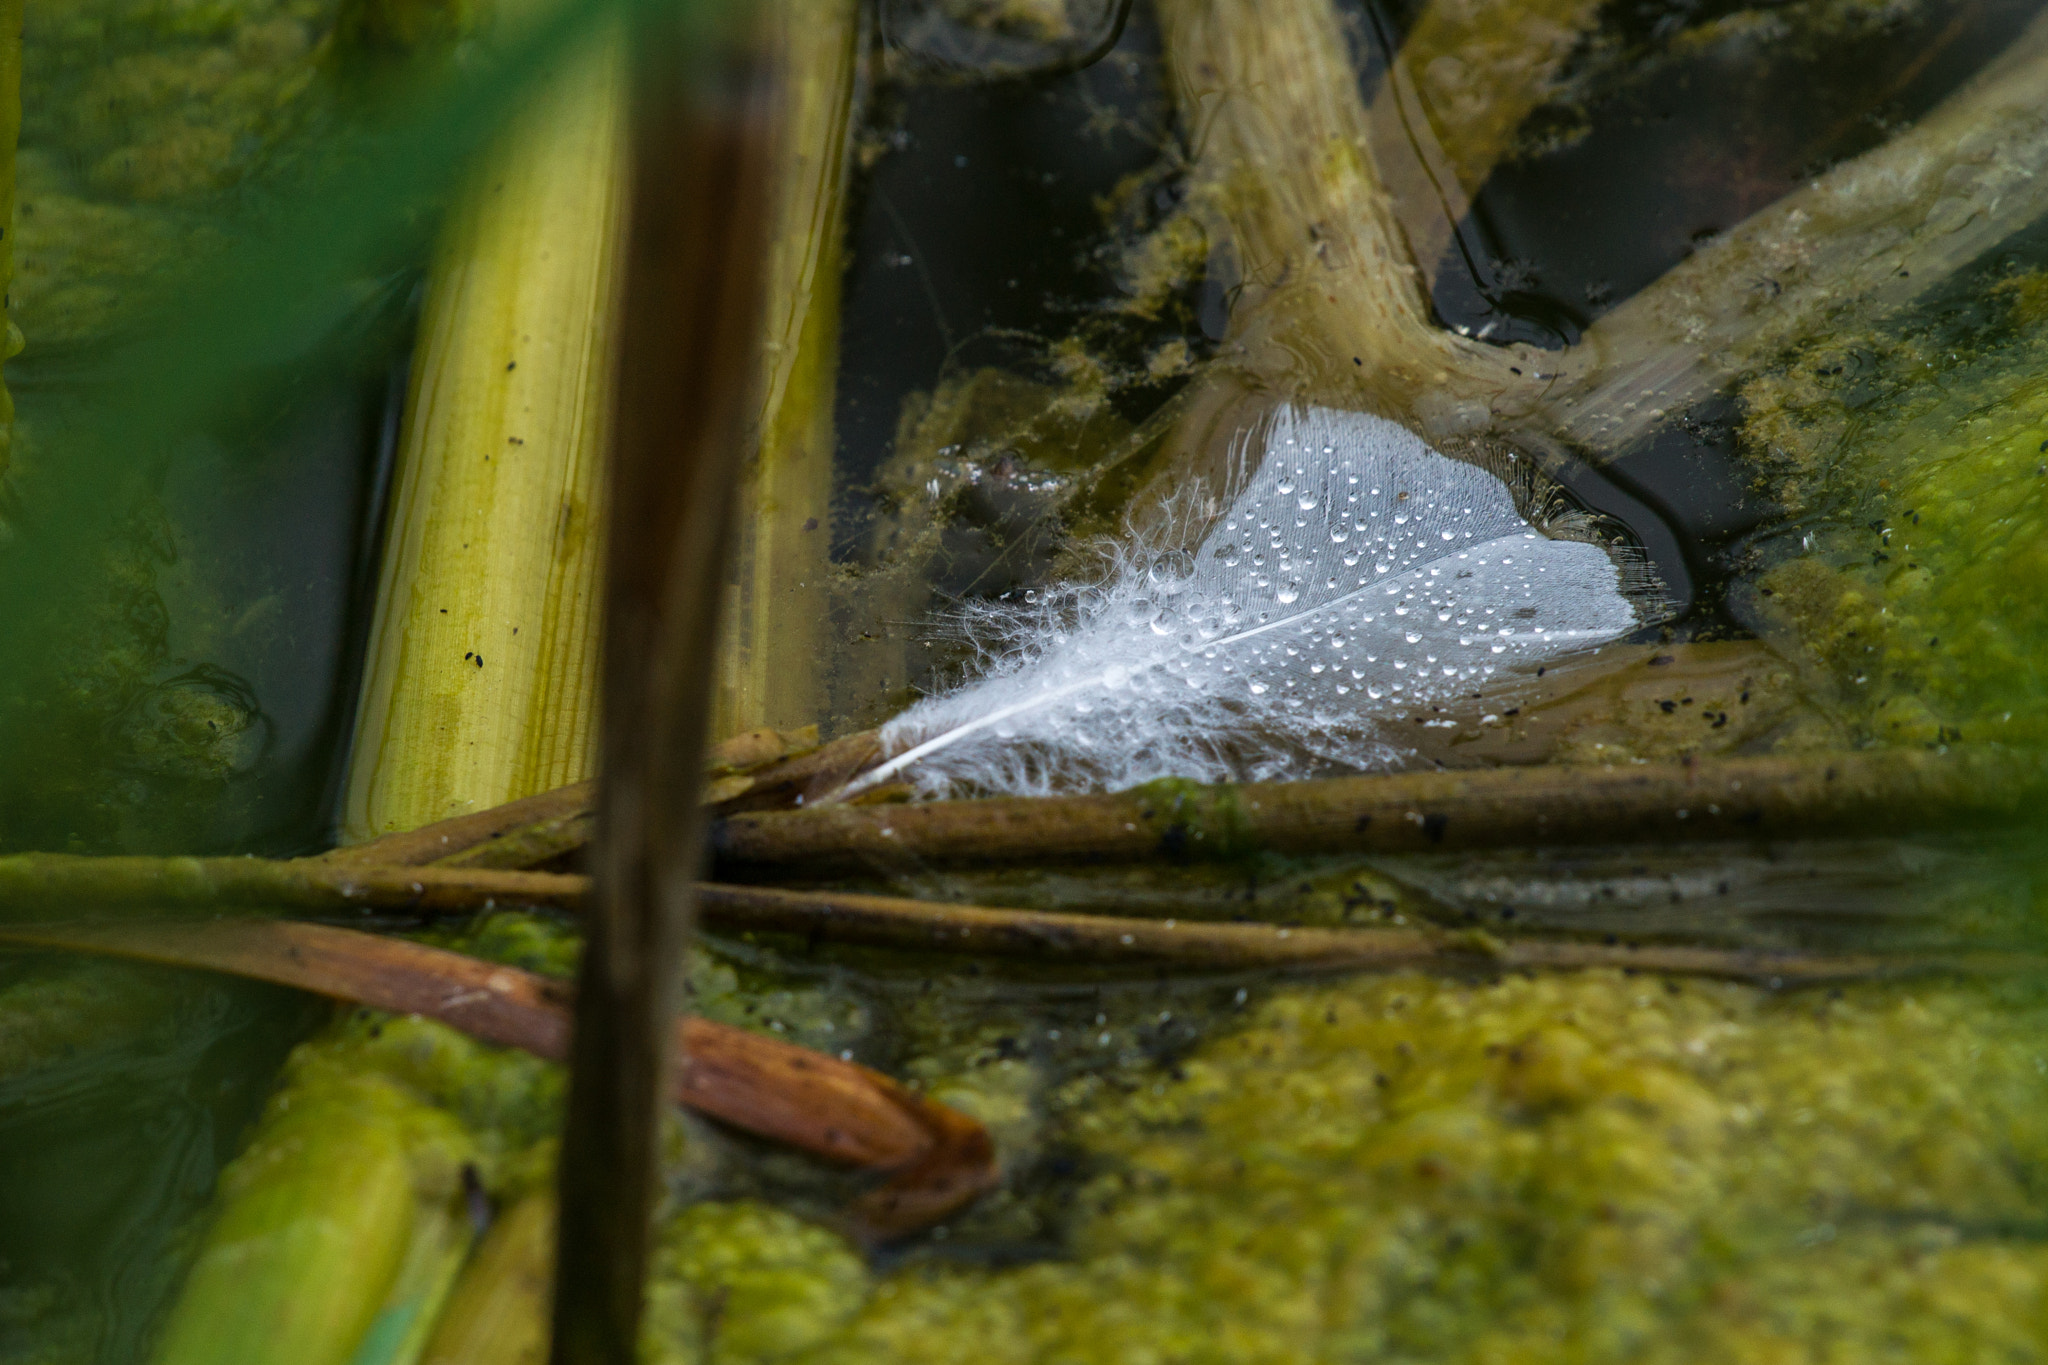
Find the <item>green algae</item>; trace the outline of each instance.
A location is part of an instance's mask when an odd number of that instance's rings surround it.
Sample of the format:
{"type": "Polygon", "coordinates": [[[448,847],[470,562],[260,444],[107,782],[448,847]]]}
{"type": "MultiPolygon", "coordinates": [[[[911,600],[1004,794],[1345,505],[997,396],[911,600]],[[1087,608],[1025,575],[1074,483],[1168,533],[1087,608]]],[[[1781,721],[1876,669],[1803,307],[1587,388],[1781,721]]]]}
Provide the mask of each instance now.
{"type": "Polygon", "coordinates": [[[45,1069],[71,1062],[102,1048],[160,1033],[187,996],[180,983],[163,972],[119,964],[62,959],[33,965],[0,988],[0,1081],[10,1085],[45,1069]]]}
{"type": "MultiPolygon", "coordinates": [[[[2039,1358],[2044,1337],[2048,1058],[2042,1056],[2043,1001],[2035,987],[1857,987],[1822,996],[1587,973],[1478,986],[1399,976],[1279,992],[1239,1027],[1147,1078],[1113,1071],[1070,1078],[1047,1101],[1087,1173],[1069,1193],[1059,1256],[1005,1270],[928,1258],[868,1277],[862,1306],[848,1318],[845,1246],[744,1209],[693,1213],[696,1265],[755,1267],[802,1285],[812,1319],[758,1346],[728,1305],[708,1346],[701,1315],[668,1344],[678,1359],[852,1361],[1746,1360],[2039,1358]]],[[[665,1271],[702,1305],[707,1271],[665,1271]]]]}
{"type": "Polygon", "coordinates": [[[867,1272],[860,1255],[835,1235],[770,1206],[744,1201],[690,1207],[669,1222],[660,1236],[643,1337],[650,1344],[641,1357],[652,1365],[693,1365],[714,1360],[782,1360],[822,1345],[858,1313],[867,1294],[867,1272]]]}
{"type": "Polygon", "coordinates": [[[1929,746],[1957,739],[2037,743],[2048,737],[2048,719],[2037,706],[2048,672],[2048,606],[2037,589],[2048,562],[2048,335],[2037,316],[2038,275],[2020,273],[1962,306],[1881,333],[1823,339],[1744,385],[1745,443],[1767,486],[1794,518],[1791,528],[1758,547],[1763,563],[1743,606],[1759,629],[1807,667],[1826,703],[1865,741],[1929,746]]]}
{"type": "MultiPolygon", "coordinates": [[[[232,779],[251,770],[264,747],[260,711],[243,682],[220,670],[199,666],[179,647],[219,643],[178,626],[221,619],[225,614],[202,586],[178,580],[180,538],[160,499],[144,494],[94,560],[96,584],[37,667],[15,673],[0,696],[0,719],[24,774],[0,793],[0,825],[10,846],[96,851],[138,842],[140,828],[183,810],[195,836],[229,804],[232,779]]],[[[153,832],[157,841],[178,831],[153,832]]]]}
{"type": "Polygon", "coordinates": [[[320,687],[316,660],[346,656],[346,642],[305,638],[329,627],[342,636],[351,545],[364,481],[360,415],[344,408],[380,390],[404,299],[364,285],[351,321],[331,335],[301,337],[292,397],[279,400],[278,374],[240,374],[241,392],[194,431],[128,433],[115,474],[90,491],[91,513],[65,518],[86,412],[107,403],[99,366],[165,316],[200,260],[215,259],[273,209],[276,187],[334,127],[343,87],[333,69],[340,0],[68,0],[30,6],[24,32],[25,98],[11,311],[30,343],[15,371],[22,415],[12,460],[0,475],[0,555],[12,555],[5,615],[17,639],[0,690],[0,741],[17,757],[19,779],[0,784],[0,828],[12,848],[189,850],[247,844],[265,823],[300,820],[326,775],[288,769],[319,764],[320,687]],[[267,525],[283,517],[305,520],[301,560],[282,566],[267,525]],[[292,483],[276,478],[274,449],[291,450],[292,483]],[[351,440],[345,469],[332,453],[351,440]],[[34,571],[51,580],[24,590],[34,571]]]}
{"type": "Polygon", "coordinates": [[[220,196],[260,173],[320,113],[320,81],[339,5],[336,0],[235,0],[231,3],[166,0],[71,0],[29,6],[24,34],[25,114],[20,168],[19,273],[12,292],[17,318],[33,347],[68,347],[107,337],[164,299],[163,288],[186,258],[222,242],[220,196]]]}
{"type": "MultiPolygon", "coordinates": [[[[683,988],[690,1012],[705,1018],[781,1038],[815,1050],[838,1052],[858,1043],[872,1027],[870,1011],[850,981],[840,973],[806,976],[778,968],[775,958],[729,951],[733,945],[697,943],[690,949],[683,988]]],[[[567,919],[508,909],[485,914],[455,930],[423,933],[422,939],[460,952],[564,980],[573,980],[582,949],[581,930],[567,919]]]]}

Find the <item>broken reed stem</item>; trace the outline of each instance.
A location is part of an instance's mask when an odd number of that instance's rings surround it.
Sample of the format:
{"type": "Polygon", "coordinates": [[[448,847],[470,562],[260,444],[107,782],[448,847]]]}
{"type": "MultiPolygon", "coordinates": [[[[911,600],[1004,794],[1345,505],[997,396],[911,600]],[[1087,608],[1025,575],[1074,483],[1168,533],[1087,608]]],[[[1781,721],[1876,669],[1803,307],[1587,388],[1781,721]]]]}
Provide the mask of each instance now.
{"type": "MultiPolygon", "coordinates": [[[[475,813],[455,817],[359,844],[343,846],[312,860],[330,866],[415,867],[462,855],[518,832],[522,839],[541,826],[586,819],[595,808],[596,784],[585,780],[475,813]]],[[[468,864],[475,866],[515,867],[532,865],[495,861],[468,864]]],[[[587,843],[587,825],[581,835],[587,843]]]]}
{"type": "MultiPolygon", "coordinates": [[[[1448,119],[1440,145],[1416,87],[1417,65],[1472,43],[1453,13],[1425,12],[1368,119],[1330,0],[1162,0],[1159,11],[1177,105],[1195,151],[1194,187],[1235,256],[1245,287],[1217,361],[1243,388],[1396,416],[1432,440],[1489,429],[1610,458],[1742,371],[1828,328],[1872,319],[1915,298],[2048,212],[2048,14],[2036,19],[2010,49],[1911,127],[1752,215],[1614,309],[1563,353],[1472,343],[1435,325],[1419,282],[1439,257],[1464,190],[1505,144],[1474,104],[1469,127],[1448,119]]],[[[1517,20],[1556,38],[1508,60],[1507,106],[1536,97],[1567,39],[1595,10],[1568,0],[1543,0],[1517,20]]],[[[1481,80],[1487,99],[1502,98],[1503,83],[1481,80]]],[[[1486,40],[1481,55],[1514,47],[1486,40]]]]}
{"type": "Polygon", "coordinates": [[[720,870],[748,876],[788,876],[922,864],[1216,859],[1256,852],[1288,854],[1395,853],[1569,843],[1625,843],[1712,839],[1786,839],[1845,833],[1864,835],[2020,815],[2048,785],[2048,754],[1959,745],[1945,752],[1898,750],[1715,759],[1606,768],[1549,765],[1210,787],[1168,782],[1115,794],[959,801],[875,807],[824,806],[800,811],[728,816],[713,829],[713,850],[720,870]]]}
{"type": "MultiPolygon", "coordinates": [[[[670,1091],[678,1103],[733,1126],[843,1164],[899,1174],[855,1211],[861,1226],[873,1235],[895,1235],[950,1213],[994,1182],[993,1148],[979,1123],[911,1092],[884,1074],[780,1041],[697,1017],[678,1021],[670,1091]]],[[[566,986],[536,974],[403,940],[324,925],[262,920],[226,920],[199,924],[23,925],[0,927],[0,942],[124,957],[263,980],[393,1012],[431,1017],[485,1042],[517,1048],[558,1063],[568,1057],[571,993],[566,986]]]]}
{"type": "Polygon", "coordinates": [[[1866,321],[1911,301],[2048,212],[2048,14],[2043,14],[2002,55],[1916,123],[1878,147],[1835,167],[1738,224],[1600,319],[1558,362],[1542,367],[1569,377],[1545,404],[1544,420],[1561,438],[1584,447],[1614,454],[1773,352],[1854,320],[1866,321]]]}
{"type": "MultiPolygon", "coordinates": [[[[584,780],[468,815],[458,816],[321,854],[316,861],[334,866],[529,868],[586,846],[593,836],[597,784],[584,780]]],[[[706,765],[715,778],[707,802],[721,788],[731,794],[712,803],[717,810],[790,805],[840,784],[877,754],[872,731],[818,746],[813,732],[784,734],[762,729],[738,735],[711,747],[706,765]]]]}

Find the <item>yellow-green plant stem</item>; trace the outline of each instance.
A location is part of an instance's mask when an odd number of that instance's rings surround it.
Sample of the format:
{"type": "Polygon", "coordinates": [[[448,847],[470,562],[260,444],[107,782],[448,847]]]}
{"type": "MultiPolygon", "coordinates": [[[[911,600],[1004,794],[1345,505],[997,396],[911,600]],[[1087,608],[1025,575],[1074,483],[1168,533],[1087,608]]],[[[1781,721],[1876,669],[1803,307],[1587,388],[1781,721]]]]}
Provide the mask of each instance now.
{"type": "MultiPolygon", "coordinates": [[[[610,395],[612,312],[624,179],[624,86],[620,45],[610,40],[569,56],[469,183],[439,247],[422,322],[345,805],[345,833],[358,840],[493,806],[590,776],[594,757],[602,469],[610,395]]],[[[416,1193],[421,1131],[461,1136],[451,1115],[364,1070],[311,1082],[294,1073],[273,1102],[273,1118],[223,1183],[213,1228],[161,1340],[160,1365],[269,1360],[341,1365],[404,1365],[418,1358],[471,1239],[468,1219],[440,1161],[434,1199],[416,1193]]],[[[349,885],[376,871],[334,867],[349,885]]],[[[436,875],[422,868],[409,874],[425,890],[436,875]]],[[[340,1057],[327,1072],[362,1066],[340,1057]]]]}
{"type": "Polygon", "coordinates": [[[491,805],[590,776],[594,759],[602,477],[623,183],[623,81],[618,45],[607,41],[568,61],[478,173],[446,233],[432,276],[418,346],[344,813],[345,834],[359,840],[491,805]]]}
{"type": "Polygon", "coordinates": [[[548,1302],[552,1287],[554,1224],[554,1200],[551,1192],[538,1192],[521,1199],[494,1222],[456,1284],[422,1356],[420,1365],[542,1365],[548,1343],[548,1302]]]}
{"type": "Polygon", "coordinates": [[[418,1209],[406,1245],[406,1253],[384,1301],[348,1365],[411,1365],[419,1359],[475,1242],[475,1227],[463,1202],[446,1197],[418,1209]]]}
{"type": "Polygon", "coordinates": [[[155,1365],[236,1365],[273,1361],[307,1365],[378,1365],[414,1358],[395,1351],[417,1337],[415,1322],[431,1318],[469,1241],[460,1206],[459,1172],[469,1144],[452,1118],[381,1077],[366,1075],[290,1086],[276,1098],[255,1138],[222,1178],[216,1217],[156,1348],[155,1365]]]}
{"type": "Polygon", "coordinates": [[[859,61],[860,8],[856,0],[781,1],[766,7],[783,69],[782,110],[763,333],[764,371],[756,447],[740,478],[728,598],[721,625],[712,734],[730,735],[764,726],[795,727],[816,720],[822,708],[829,582],[830,511],[834,447],[833,410],[840,308],[842,235],[859,61]]]}

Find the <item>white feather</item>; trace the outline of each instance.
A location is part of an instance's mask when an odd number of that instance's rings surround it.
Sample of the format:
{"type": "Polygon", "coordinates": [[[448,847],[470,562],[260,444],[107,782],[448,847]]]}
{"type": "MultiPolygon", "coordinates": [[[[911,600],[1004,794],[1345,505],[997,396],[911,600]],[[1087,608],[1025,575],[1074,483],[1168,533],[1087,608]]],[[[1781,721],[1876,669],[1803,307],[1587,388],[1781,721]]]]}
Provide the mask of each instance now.
{"type": "Polygon", "coordinates": [[[1281,411],[1271,425],[1260,464],[1193,556],[1127,552],[1104,583],[1055,595],[1029,619],[1000,620],[1008,646],[979,680],[916,704],[882,728],[883,762],[847,786],[843,796],[897,778],[924,795],[1120,788],[1167,776],[1207,781],[1272,779],[1327,765],[1363,769],[1397,761],[1399,752],[1376,737],[1376,722],[1619,637],[1646,619],[1630,595],[1631,571],[1597,544],[1545,537],[1520,514],[1508,485],[1486,469],[1438,453],[1393,421],[1313,407],[1281,411]]]}

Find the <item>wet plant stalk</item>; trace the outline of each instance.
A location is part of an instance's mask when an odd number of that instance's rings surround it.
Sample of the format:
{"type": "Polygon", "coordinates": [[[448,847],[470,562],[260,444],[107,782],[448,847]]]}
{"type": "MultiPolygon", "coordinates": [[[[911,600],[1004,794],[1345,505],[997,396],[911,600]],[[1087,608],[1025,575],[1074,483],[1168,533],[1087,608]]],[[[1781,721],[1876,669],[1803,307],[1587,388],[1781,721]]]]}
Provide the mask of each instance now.
{"type": "Polygon", "coordinates": [[[635,32],[632,204],[625,253],[605,595],[603,773],[584,955],[580,963],[562,1151],[550,1359],[557,1365],[629,1365],[636,1357],[660,1175],[659,1126],[696,878],[703,851],[702,781],[732,500],[755,400],[775,143],[769,70],[751,24],[649,9],[635,32]]]}
{"type": "Polygon", "coordinates": [[[591,775],[597,712],[597,585],[622,196],[624,95],[619,45],[604,40],[579,53],[538,92],[532,106],[475,173],[438,249],[421,326],[344,811],[345,831],[356,841],[474,810],[591,775]]]}
{"type": "Polygon", "coordinates": [[[783,877],[916,864],[1218,859],[1258,852],[1289,854],[1429,852],[1496,847],[1715,839],[1787,839],[1833,834],[1871,834],[2022,816],[2048,785],[2048,757],[2023,751],[1960,746],[1947,750],[1873,750],[1603,767],[1547,765],[1211,787],[1169,781],[1121,793],[852,807],[840,805],[726,817],[713,838],[717,865],[729,876],[783,877]]]}
{"type": "Polygon", "coordinates": [[[454,1125],[434,1108],[370,1076],[346,1090],[276,1099],[253,1140],[222,1177],[215,1216],[155,1350],[154,1365],[224,1365],[255,1360],[288,1360],[313,1365],[412,1361],[468,1247],[471,1232],[445,1162],[421,1159],[422,1133],[454,1125]]]}
{"type": "Polygon", "coordinates": [[[806,4],[780,0],[763,7],[780,76],[780,119],[775,156],[772,229],[761,340],[763,373],[752,453],[739,476],[729,594],[721,624],[713,734],[733,734],[762,726],[802,724],[823,711],[822,653],[827,641],[830,529],[834,448],[833,399],[837,366],[845,202],[859,83],[861,7],[853,0],[806,4]]]}
{"type": "Polygon", "coordinates": [[[540,1365],[545,1359],[554,1231],[554,1200],[551,1192],[528,1194],[494,1221],[456,1284],[421,1358],[422,1365],[540,1365]]]}

